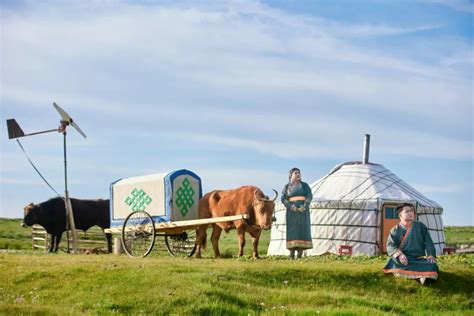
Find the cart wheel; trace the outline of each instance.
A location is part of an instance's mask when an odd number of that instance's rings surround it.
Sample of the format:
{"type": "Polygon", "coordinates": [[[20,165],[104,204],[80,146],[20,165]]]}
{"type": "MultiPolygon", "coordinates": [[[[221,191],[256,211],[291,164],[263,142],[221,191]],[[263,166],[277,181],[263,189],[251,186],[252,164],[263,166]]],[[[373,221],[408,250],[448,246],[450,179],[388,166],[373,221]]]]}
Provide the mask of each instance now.
{"type": "Polygon", "coordinates": [[[196,249],[195,241],[196,241],[196,230],[188,230],[190,231],[185,231],[179,234],[165,234],[165,240],[166,246],[170,255],[175,256],[184,256],[191,257],[194,253],[196,249]]]}
{"type": "Polygon", "coordinates": [[[130,257],[146,257],[151,251],[155,242],[155,228],[154,221],[148,213],[144,211],[135,211],[137,212],[130,213],[125,220],[122,229],[122,244],[125,251],[130,257]]]}

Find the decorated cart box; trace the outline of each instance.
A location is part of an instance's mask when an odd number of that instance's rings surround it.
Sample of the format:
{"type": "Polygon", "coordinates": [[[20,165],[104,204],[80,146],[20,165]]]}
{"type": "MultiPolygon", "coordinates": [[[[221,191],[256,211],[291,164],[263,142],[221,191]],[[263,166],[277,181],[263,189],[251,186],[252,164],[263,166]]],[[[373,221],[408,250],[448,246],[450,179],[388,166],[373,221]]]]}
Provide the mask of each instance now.
{"type": "Polygon", "coordinates": [[[138,211],[146,211],[153,219],[155,223],[181,221],[198,219],[198,203],[202,195],[201,179],[194,172],[184,169],[163,173],[122,179],[112,183],[110,188],[111,198],[111,227],[117,227],[123,225],[125,219],[130,213],[138,211]]]}

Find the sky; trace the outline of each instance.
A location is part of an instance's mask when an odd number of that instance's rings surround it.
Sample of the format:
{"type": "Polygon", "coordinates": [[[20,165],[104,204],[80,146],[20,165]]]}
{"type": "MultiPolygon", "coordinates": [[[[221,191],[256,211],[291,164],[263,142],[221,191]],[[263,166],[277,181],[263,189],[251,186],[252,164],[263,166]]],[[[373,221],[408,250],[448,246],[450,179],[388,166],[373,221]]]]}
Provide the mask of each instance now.
{"type": "MultiPolygon", "coordinates": [[[[88,137],[84,139],[70,127],[67,140],[69,192],[75,198],[108,198],[111,183],[118,179],[185,168],[194,171],[201,177],[204,192],[252,184],[260,187],[270,196],[272,187],[279,191],[288,180],[288,170],[296,166],[301,169],[304,182],[312,183],[324,176],[338,163],[362,159],[364,134],[371,134],[370,161],[381,164],[444,208],[445,225],[474,225],[473,147],[473,2],[459,0],[265,1],[20,1],[2,0],[0,4],[1,14],[0,88],[1,120],[0,217],[22,218],[24,206],[30,202],[38,203],[55,196],[31,167],[15,140],[9,140],[5,121],[14,117],[26,133],[56,128],[60,117],[51,104],[55,102],[67,111],[88,137]]],[[[50,133],[20,139],[27,153],[57,192],[64,191],[62,134],[50,133]]]]}

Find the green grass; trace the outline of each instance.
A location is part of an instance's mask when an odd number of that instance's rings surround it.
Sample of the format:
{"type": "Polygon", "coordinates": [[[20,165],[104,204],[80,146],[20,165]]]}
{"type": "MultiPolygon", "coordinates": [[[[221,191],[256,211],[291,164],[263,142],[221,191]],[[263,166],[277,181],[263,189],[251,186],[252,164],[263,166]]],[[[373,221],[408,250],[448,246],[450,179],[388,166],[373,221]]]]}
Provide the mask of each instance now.
{"type": "MultiPolygon", "coordinates": [[[[236,258],[237,251],[236,232],[222,233],[220,245],[224,259],[213,259],[211,242],[203,253],[204,259],[169,257],[166,252],[163,238],[158,238],[152,254],[146,258],[132,259],[125,255],[81,255],[31,253],[30,229],[20,228],[21,220],[0,219],[0,239],[8,243],[11,237],[18,243],[20,252],[5,250],[0,253],[0,314],[82,314],[86,315],[149,314],[180,315],[184,314],[217,315],[293,314],[303,315],[324,314],[346,315],[351,314],[379,314],[474,315],[474,255],[456,255],[439,257],[440,274],[438,282],[423,286],[414,281],[384,275],[381,270],[386,261],[386,257],[352,257],[321,256],[292,261],[282,257],[265,257],[270,235],[268,230],[263,234],[260,247],[261,260],[251,260],[251,242],[248,238],[244,258],[236,258]]],[[[447,227],[452,236],[458,236],[455,227],[447,227]]]]}
{"type": "MultiPolygon", "coordinates": [[[[21,250],[32,250],[31,232],[33,230],[29,227],[25,228],[21,227],[22,219],[10,219],[0,218],[0,249],[21,250]]],[[[220,239],[220,249],[223,257],[231,257],[236,255],[238,251],[236,230],[232,230],[227,234],[223,232],[220,239]]],[[[164,238],[160,237],[157,237],[155,247],[154,247],[151,255],[158,256],[162,255],[167,256],[167,253],[164,242],[164,238]]],[[[260,254],[265,254],[270,240],[270,231],[264,231],[260,240],[260,254]]],[[[204,256],[212,256],[212,246],[210,242],[210,229],[208,235],[208,243],[207,247],[203,253],[204,256]]],[[[246,253],[251,254],[251,240],[247,233],[246,246],[246,253]]],[[[66,250],[66,238],[64,233],[60,244],[60,248],[64,253],[66,250]]],[[[88,232],[95,232],[100,233],[101,231],[99,227],[93,226],[88,232]]]]}
{"type": "MultiPolygon", "coordinates": [[[[27,250],[31,250],[32,246],[31,237],[31,228],[25,228],[21,227],[22,219],[12,219],[0,218],[0,249],[27,250]]],[[[474,244],[474,226],[447,226],[445,228],[446,244],[474,244]]],[[[223,233],[221,236],[221,251],[224,257],[231,257],[237,253],[236,235],[236,231],[232,231],[227,234],[223,233]]],[[[260,252],[264,254],[268,246],[270,238],[270,231],[265,231],[262,235],[260,242],[260,252]]],[[[156,253],[160,253],[164,244],[158,240],[159,246],[154,248],[156,253]]],[[[65,250],[66,244],[65,233],[62,239],[61,247],[65,250]]],[[[247,243],[246,247],[250,252],[251,244],[251,240],[247,236],[247,243]]],[[[89,232],[100,232],[99,227],[93,227],[89,232]]],[[[212,248],[209,241],[207,252],[212,248]]],[[[210,232],[207,236],[209,240],[210,232]]]]}
{"type": "Polygon", "coordinates": [[[0,249],[16,249],[14,250],[22,249],[32,249],[31,228],[25,228],[21,227],[22,219],[12,219],[0,218],[0,249]]]}
{"type": "Polygon", "coordinates": [[[387,258],[321,256],[294,261],[283,258],[265,258],[255,261],[247,257],[241,258],[215,259],[176,258],[155,256],[139,259],[133,259],[126,256],[7,253],[1,253],[0,258],[0,313],[9,314],[28,313],[39,314],[165,314],[237,315],[272,314],[314,314],[318,312],[333,314],[404,314],[472,315],[474,311],[474,282],[474,255],[460,255],[439,258],[441,271],[439,281],[422,287],[418,282],[384,275],[381,271],[387,258]]]}
{"type": "Polygon", "coordinates": [[[447,226],[449,227],[445,227],[445,234],[447,242],[447,244],[466,244],[473,245],[474,243],[474,227],[472,226],[447,226]]]}

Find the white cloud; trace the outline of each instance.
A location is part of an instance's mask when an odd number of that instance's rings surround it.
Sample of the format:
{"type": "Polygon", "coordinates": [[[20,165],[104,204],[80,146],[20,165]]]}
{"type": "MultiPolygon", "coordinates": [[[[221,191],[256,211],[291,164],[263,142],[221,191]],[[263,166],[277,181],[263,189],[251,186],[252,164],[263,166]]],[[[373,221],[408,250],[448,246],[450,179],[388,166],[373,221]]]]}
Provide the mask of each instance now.
{"type": "MultiPolygon", "coordinates": [[[[326,141],[316,137],[311,140],[311,136],[293,141],[287,139],[283,141],[269,140],[261,140],[253,138],[234,137],[227,135],[191,134],[163,134],[169,137],[192,143],[199,143],[211,146],[219,146],[235,148],[268,154],[285,159],[332,159],[337,158],[343,160],[360,160],[359,154],[362,150],[362,140],[363,130],[355,135],[350,135],[348,139],[342,132],[335,135],[326,136],[326,141]],[[354,136],[358,139],[360,138],[360,142],[355,141],[354,136]],[[333,142],[327,143],[329,137],[333,142]]],[[[377,140],[372,146],[377,155],[390,155],[467,160],[472,160],[472,142],[427,135],[415,132],[381,131],[372,136],[377,140]],[[444,151],[443,148],[450,148],[444,151]]],[[[307,126],[307,130],[311,130],[311,126],[307,126]]]]}

